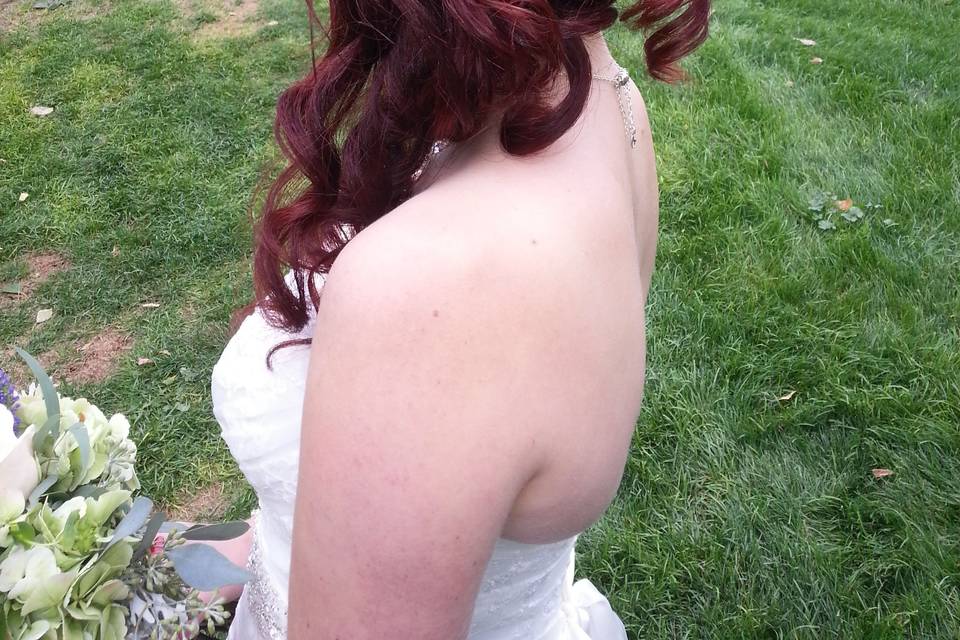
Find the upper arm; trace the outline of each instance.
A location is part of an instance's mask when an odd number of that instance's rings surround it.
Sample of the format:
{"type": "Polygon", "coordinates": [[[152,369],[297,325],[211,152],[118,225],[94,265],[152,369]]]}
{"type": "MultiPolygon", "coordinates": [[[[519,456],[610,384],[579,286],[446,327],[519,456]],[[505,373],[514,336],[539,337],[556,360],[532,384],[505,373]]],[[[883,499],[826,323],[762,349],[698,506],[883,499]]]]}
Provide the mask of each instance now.
{"type": "Polygon", "coordinates": [[[464,253],[411,242],[403,246],[370,236],[363,245],[359,235],[339,256],[325,283],[312,347],[304,409],[290,589],[290,638],[358,640],[392,638],[443,640],[465,638],[483,572],[515,498],[536,468],[534,437],[515,429],[513,409],[521,397],[524,355],[533,347],[523,325],[532,320],[478,278],[478,262],[464,253]]]}

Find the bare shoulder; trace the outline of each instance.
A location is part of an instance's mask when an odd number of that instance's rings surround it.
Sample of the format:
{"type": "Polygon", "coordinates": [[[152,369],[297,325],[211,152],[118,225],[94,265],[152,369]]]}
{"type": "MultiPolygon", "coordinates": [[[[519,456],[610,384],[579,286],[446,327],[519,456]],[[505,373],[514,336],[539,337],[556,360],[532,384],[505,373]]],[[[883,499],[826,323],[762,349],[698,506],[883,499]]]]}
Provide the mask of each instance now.
{"type": "Polygon", "coordinates": [[[453,319],[469,312],[477,319],[496,313],[503,317],[514,312],[529,312],[537,302],[547,304],[557,293],[556,262],[568,248],[560,228],[550,217],[542,201],[491,197],[485,199],[481,208],[453,189],[406,203],[364,230],[351,240],[334,263],[323,296],[335,298],[338,305],[348,296],[358,304],[375,304],[384,312],[387,304],[402,313],[426,313],[432,318],[453,319]]]}
{"type": "Polygon", "coordinates": [[[423,212],[413,211],[412,220],[372,225],[352,239],[336,260],[324,284],[311,351],[303,413],[291,580],[290,638],[315,638],[318,627],[330,631],[326,637],[374,638],[397,637],[431,640],[465,638],[484,569],[520,492],[542,465],[536,434],[515,428],[530,374],[525,364],[538,334],[526,328],[534,325],[503,292],[518,287],[496,257],[488,265],[485,242],[470,240],[460,227],[424,226],[423,212]]]}

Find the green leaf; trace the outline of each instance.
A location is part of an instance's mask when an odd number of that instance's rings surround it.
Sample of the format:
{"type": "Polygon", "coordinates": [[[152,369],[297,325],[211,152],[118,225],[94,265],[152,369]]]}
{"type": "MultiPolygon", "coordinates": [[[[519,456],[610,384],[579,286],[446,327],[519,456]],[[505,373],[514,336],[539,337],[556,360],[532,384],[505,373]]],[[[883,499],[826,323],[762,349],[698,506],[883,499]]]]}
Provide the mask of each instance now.
{"type": "Polygon", "coordinates": [[[59,480],[59,475],[53,474],[41,480],[31,493],[28,499],[28,503],[31,507],[35,506],[44,493],[59,480]]]}
{"type": "Polygon", "coordinates": [[[25,522],[21,522],[10,525],[9,532],[10,535],[15,541],[24,546],[30,546],[36,538],[36,532],[33,526],[25,522]]]}
{"type": "Polygon", "coordinates": [[[59,417],[59,397],[55,389],[52,381],[38,361],[28,353],[19,347],[15,347],[15,351],[26,363],[33,374],[42,393],[47,412],[48,422],[53,415],[59,417]]]}
{"type": "Polygon", "coordinates": [[[46,620],[39,620],[32,623],[28,629],[20,632],[19,640],[38,640],[46,635],[52,626],[50,621],[46,620]]]}
{"type": "Polygon", "coordinates": [[[112,602],[126,599],[129,594],[129,588],[119,579],[114,579],[99,586],[91,597],[92,603],[97,606],[102,607],[106,606],[112,602]]]}
{"type": "Polygon", "coordinates": [[[90,455],[90,442],[88,433],[86,428],[81,422],[77,422],[68,429],[68,433],[72,434],[77,443],[80,454],[80,459],[81,475],[86,471],[89,463],[90,455]]]}
{"type": "Polygon", "coordinates": [[[211,591],[229,585],[244,584],[253,577],[249,572],[233,563],[211,546],[201,543],[192,543],[173,548],[166,551],[166,555],[173,561],[175,569],[183,581],[188,585],[201,591],[211,591]]]}
{"type": "Polygon", "coordinates": [[[144,524],[149,516],[153,506],[152,500],[141,495],[135,499],[130,509],[118,525],[113,536],[108,544],[108,548],[124,538],[134,535],[144,524]]]}
{"type": "Polygon", "coordinates": [[[74,587],[74,593],[77,599],[82,600],[89,598],[94,591],[110,580],[119,577],[130,564],[134,548],[129,544],[116,544],[105,551],[94,563],[83,570],[83,574],[74,587]]]}
{"type": "Polygon", "coordinates": [[[249,524],[242,521],[231,521],[231,522],[209,525],[199,525],[192,527],[182,534],[183,539],[198,541],[221,541],[234,539],[239,537],[249,530],[249,524]]]}
{"type": "Polygon", "coordinates": [[[166,518],[163,512],[158,511],[151,516],[147,524],[142,538],[135,550],[133,556],[133,560],[137,561],[146,554],[157,535],[166,518]]]}
{"type": "Polygon", "coordinates": [[[22,293],[22,285],[18,282],[14,282],[10,283],[7,283],[0,286],[0,293],[18,295],[22,293]]]}

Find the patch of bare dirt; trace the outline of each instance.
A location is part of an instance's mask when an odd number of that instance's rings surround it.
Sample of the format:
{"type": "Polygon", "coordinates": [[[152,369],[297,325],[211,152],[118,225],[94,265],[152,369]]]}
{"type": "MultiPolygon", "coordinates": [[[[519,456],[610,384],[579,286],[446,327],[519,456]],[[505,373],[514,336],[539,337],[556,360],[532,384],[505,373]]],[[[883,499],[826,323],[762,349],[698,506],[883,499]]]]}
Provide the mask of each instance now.
{"type": "Polygon", "coordinates": [[[174,503],[164,506],[163,509],[171,520],[190,523],[200,523],[219,522],[224,519],[229,503],[224,493],[224,486],[220,483],[216,483],[189,493],[185,493],[175,499],[174,503]]]}
{"type": "Polygon", "coordinates": [[[11,31],[30,19],[30,14],[32,2],[26,2],[22,0],[0,0],[0,33],[11,31]]]}
{"type": "Polygon", "coordinates": [[[24,26],[33,26],[43,21],[46,17],[51,16],[56,12],[62,13],[80,21],[88,20],[108,12],[109,4],[105,2],[94,4],[77,0],[64,0],[62,5],[47,9],[34,9],[33,5],[36,0],[0,0],[0,33],[9,32],[24,26]]]}
{"type": "Polygon", "coordinates": [[[0,294],[0,308],[15,303],[25,301],[41,285],[57,273],[67,270],[70,266],[69,260],[60,254],[51,252],[28,255],[25,260],[27,264],[28,274],[19,281],[21,289],[20,294],[0,294]]]}
{"type": "MultiPolygon", "coordinates": [[[[16,354],[13,344],[3,350],[3,358],[0,364],[12,381],[16,389],[22,390],[29,386],[27,382],[33,379],[29,369],[20,357],[16,354]]],[[[14,341],[16,346],[24,348],[27,341],[25,337],[21,336],[14,341]]]]}
{"type": "Polygon", "coordinates": [[[253,19],[259,7],[259,0],[187,0],[180,3],[181,8],[186,18],[194,24],[199,23],[192,35],[193,40],[200,41],[210,39],[228,38],[246,35],[252,33],[261,26],[253,19]]]}
{"type": "Polygon", "coordinates": [[[122,357],[131,350],[133,343],[132,337],[113,328],[108,328],[92,337],[77,341],[69,348],[55,348],[40,355],[37,359],[55,381],[64,380],[72,384],[98,383],[108,379],[116,370],[122,357]]]}

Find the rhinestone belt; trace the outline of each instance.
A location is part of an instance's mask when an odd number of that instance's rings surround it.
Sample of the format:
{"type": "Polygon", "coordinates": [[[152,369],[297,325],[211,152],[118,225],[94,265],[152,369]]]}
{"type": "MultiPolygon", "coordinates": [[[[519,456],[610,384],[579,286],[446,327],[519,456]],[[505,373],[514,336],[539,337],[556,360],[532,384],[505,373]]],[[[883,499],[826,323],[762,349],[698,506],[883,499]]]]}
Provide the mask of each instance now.
{"type": "MultiPolygon", "coordinates": [[[[259,537],[259,528],[255,522],[247,568],[254,577],[245,587],[245,593],[249,609],[260,632],[261,638],[273,640],[286,640],[287,608],[276,587],[264,566],[259,537]]],[[[259,518],[259,508],[250,515],[259,518]]]]}

